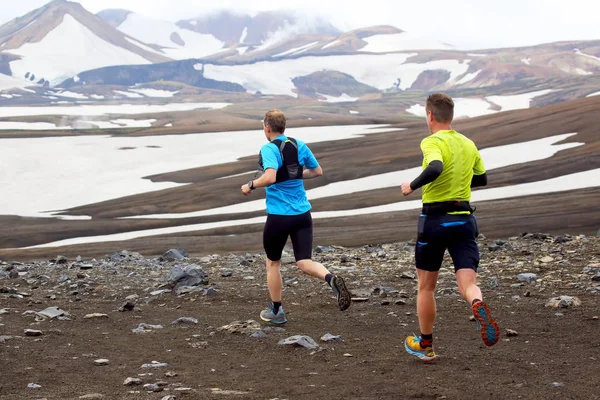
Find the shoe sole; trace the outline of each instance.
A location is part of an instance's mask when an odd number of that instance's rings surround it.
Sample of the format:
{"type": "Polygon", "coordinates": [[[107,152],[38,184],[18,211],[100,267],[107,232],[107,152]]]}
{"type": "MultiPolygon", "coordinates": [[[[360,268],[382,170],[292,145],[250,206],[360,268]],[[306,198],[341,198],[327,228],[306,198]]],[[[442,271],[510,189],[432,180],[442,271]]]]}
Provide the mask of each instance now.
{"type": "Polygon", "coordinates": [[[437,354],[432,357],[427,356],[419,352],[412,350],[405,341],[405,349],[408,353],[417,357],[426,363],[432,362],[436,360],[437,358],[437,354]]]}
{"type": "Polygon", "coordinates": [[[351,299],[351,295],[346,286],[343,278],[339,277],[335,277],[333,280],[333,284],[337,290],[338,304],[340,310],[343,311],[347,310],[351,305],[352,301],[351,299]]]}
{"type": "Polygon", "coordinates": [[[278,322],[275,321],[270,319],[265,318],[261,315],[259,315],[260,319],[266,322],[276,325],[282,325],[288,322],[287,319],[283,319],[282,321],[278,322]]]}
{"type": "Polygon", "coordinates": [[[492,346],[498,342],[500,334],[500,330],[498,325],[491,316],[491,312],[486,304],[482,302],[478,302],[473,308],[473,313],[478,320],[480,324],[481,328],[481,335],[485,345],[488,346],[492,346]]]}

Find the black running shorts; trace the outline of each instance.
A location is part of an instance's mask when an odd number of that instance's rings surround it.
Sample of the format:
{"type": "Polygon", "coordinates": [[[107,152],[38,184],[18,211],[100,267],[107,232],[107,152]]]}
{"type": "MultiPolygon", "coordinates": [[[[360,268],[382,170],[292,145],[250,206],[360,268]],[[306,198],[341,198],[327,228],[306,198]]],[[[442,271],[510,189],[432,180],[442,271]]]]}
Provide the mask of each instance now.
{"type": "Polygon", "coordinates": [[[274,261],[280,261],[282,252],[289,236],[292,242],[294,254],[296,261],[311,259],[312,255],[313,230],[311,213],[310,211],[303,214],[290,216],[269,214],[264,227],[263,238],[263,245],[268,259],[274,261]]]}
{"type": "Polygon", "coordinates": [[[446,248],[453,261],[455,271],[462,269],[472,269],[477,271],[480,259],[476,239],[478,235],[478,231],[476,218],[472,215],[426,215],[422,214],[419,218],[417,242],[415,252],[416,268],[434,272],[440,269],[446,248]]]}

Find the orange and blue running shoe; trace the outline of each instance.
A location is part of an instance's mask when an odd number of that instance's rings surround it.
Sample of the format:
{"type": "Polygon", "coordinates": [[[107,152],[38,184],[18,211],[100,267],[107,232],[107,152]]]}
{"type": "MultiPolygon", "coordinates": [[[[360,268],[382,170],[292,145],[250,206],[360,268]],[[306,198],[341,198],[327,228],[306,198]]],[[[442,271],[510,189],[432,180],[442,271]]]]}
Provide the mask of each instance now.
{"type": "Polygon", "coordinates": [[[484,342],[486,346],[492,346],[498,342],[500,335],[500,330],[498,325],[491,316],[490,310],[486,304],[482,301],[477,301],[472,307],[473,313],[479,323],[481,330],[481,335],[484,342]]]}

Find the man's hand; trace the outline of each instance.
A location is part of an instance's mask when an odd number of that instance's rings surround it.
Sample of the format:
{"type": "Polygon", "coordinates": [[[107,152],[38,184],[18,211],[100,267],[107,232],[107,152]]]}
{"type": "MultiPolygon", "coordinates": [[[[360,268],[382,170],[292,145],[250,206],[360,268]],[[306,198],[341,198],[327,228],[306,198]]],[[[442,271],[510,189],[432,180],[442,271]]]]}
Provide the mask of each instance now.
{"type": "Polygon", "coordinates": [[[404,182],[401,186],[401,190],[403,195],[406,196],[410,195],[413,191],[413,190],[410,185],[410,182],[404,182]]]}
{"type": "Polygon", "coordinates": [[[246,196],[250,195],[252,191],[249,187],[248,184],[245,184],[241,186],[241,190],[244,195],[246,196]]]}

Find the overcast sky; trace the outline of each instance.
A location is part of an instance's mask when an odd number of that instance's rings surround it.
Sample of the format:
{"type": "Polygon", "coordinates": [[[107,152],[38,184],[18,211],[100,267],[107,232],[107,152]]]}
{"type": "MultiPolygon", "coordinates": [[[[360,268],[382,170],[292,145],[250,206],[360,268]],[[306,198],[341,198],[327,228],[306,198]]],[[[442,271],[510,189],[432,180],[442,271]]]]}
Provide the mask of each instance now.
{"type": "MultiPolygon", "coordinates": [[[[600,25],[597,21],[600,14],[600,2],[592,0],[507,0],[499,1],[477,0],[460,0],[456,1],[440,0],[411,1],[401,0],[368,0],[352,2],[337,0],[222,0],[211,2],[199,0],[79,0],[88,10],[94,13],[107,8],[125,8],[152,17],[175,21],[194,17],[212,11],[217,3],[219,8],[228,8],[252,13],[266,10],[291,9],[325,16],[333,24],[343,30],[374,25],[385,24],[451,44],[459,48],[468,49],[530,45],[563,40],[577,40],[600,39],[600,25]]],[[[45,4],[48,0],[0,0],[0,24],[45,4]]]]}

